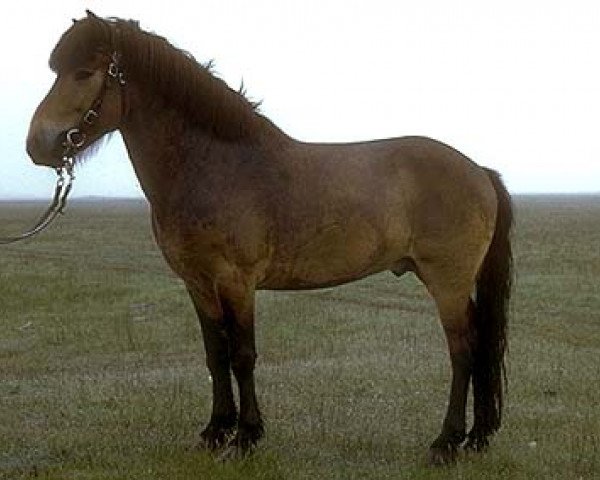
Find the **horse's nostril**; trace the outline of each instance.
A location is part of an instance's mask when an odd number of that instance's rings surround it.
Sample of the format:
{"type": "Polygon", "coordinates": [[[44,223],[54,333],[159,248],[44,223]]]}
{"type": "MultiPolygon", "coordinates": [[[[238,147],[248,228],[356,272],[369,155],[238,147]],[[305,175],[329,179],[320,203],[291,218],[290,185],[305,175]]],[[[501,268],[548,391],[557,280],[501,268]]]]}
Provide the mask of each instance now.
{"type": "Polygon", "coordinates": [[[30,132],[26,141],[26,150],[33,162],[37,165],[56,167],[60,163],[61,157],[62,145],[61,147],[60,135],[51,136],[48,131],[39,131],[37,132],[30,132]]]}

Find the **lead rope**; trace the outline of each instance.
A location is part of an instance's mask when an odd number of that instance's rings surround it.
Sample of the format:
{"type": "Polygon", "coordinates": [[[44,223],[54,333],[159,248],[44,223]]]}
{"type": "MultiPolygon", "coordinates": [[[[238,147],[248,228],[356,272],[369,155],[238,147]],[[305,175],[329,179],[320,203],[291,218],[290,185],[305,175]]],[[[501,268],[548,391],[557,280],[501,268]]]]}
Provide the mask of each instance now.
{"type": "Polygon", "coordinates": [[[74,168],[74,160],[72,156],[63,156],[63,165],[55,170],[58,176],[53,199],[50,205],[34,226],[26,232],[16,236],[4,237],[0,237],[0,245],[5,245],[14,243],[31,237],[39,233],[48,227],[55,219],[59,214],[63,214],[66,207],[67,199],[72,187],[73,181],[75,177],[73,172],[74,168]]]}

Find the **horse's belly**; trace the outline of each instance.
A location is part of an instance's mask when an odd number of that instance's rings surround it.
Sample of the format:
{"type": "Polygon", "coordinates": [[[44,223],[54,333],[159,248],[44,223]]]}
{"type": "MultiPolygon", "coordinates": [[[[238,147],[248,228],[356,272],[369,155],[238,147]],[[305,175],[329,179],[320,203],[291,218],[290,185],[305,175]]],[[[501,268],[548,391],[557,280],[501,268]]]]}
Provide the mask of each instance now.
{"type": "Polygon", "coordinates": [[[305,289],[329,287],[349,282],[387,269],[402,256],[402,248],[397,244],[387,243],[385,234],[365,223],[360,225],[331,224],[321,229],[315,234],[301,243],[285,246],[279,249],[259,289],[305,289]]]}

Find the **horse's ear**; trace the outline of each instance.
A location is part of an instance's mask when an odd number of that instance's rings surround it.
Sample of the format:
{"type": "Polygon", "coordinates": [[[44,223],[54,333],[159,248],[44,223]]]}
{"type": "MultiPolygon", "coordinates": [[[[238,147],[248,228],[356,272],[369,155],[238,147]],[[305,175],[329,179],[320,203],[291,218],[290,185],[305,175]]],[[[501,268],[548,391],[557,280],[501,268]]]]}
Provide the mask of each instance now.
{"type": "Polygon", "coordinates": [[[76,24],[77,23],[77,19],[73,18],[72,20],[73,24],[76,24]]]}
{"type": "Polygon", "coordinates": [[[97,19],[98,18],[91,10],[87,9],[86,8],[86,13],[88,17],[89,18],[93,19],[97,19]]]}

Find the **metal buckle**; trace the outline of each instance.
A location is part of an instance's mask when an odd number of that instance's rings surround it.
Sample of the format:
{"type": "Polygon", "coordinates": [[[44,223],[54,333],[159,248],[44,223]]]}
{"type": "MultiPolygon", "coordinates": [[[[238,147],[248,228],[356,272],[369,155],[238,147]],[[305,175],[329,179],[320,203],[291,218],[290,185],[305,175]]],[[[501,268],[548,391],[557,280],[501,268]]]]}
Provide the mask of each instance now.
{"type": "Polygon", "coordinates": [[[99,116],[98,112],[97,112],[93,109],[89,109],[86,113],[83,118],[83,120],[86,124],[91,125],[93,124],[94,120],[98,118],[99,116]]]}
{"type": "Polygon", "coordinates": [[[119,55],[116,51],[111,56],[111,61],[108,66],[107,70],[107,74],[111,77],[117,80],[120,85],[124,86],[126,83],[123,72],[121,70],[118,63],[119,59],[119,55]]]}
{"type": "Polygon", "coordinates": [[[108,66],[107,73],[110,77],[112,77],[116,79],[119,75],[119,69],[117,65],[113,60],[108,66]]]}
{"type": "Polygon", "coordinates": [[[72,148],[78,149],[84,145],[86,139],[86,135],[77,128],[72,128],[66,132],[66,146],[72,148]],[[80,139],[78,140],[73,136],[80,135],[80,139]]]}

